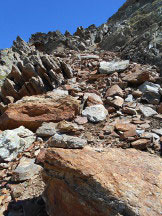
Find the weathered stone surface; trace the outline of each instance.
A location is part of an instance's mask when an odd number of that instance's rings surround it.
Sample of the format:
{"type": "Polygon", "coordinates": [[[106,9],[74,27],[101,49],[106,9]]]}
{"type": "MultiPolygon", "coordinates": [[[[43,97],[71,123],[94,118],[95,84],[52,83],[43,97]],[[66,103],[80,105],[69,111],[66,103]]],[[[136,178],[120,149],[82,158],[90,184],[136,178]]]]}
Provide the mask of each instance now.
{"type": "Polygon", "coordinates": [[[49,139],[46,144],[50,147],[64,148],[67,149],[81,149],[87,144],[87,140],[79,138],[80,137],[71,136],[64,134],[59,134],[57,133],[49,139]]]}
{"type": "Polygon", "coordinates": [[[73,72],[71,67],[69,67],[71,66],[65,63],[66,62],[61,62],[61,67],[62,65],[63,72],[68,79],[69,77],[69,79],[73,77],[73,72]]]}
{"type": "Polygon", "coordinates": [[[75,116],[79,114],[79,108],[80,110],[79,101],[74,98],[70,96],[62,96],[53,92],[44,95],[25,97],[21,100],[18,101],[14,104],[10,104],[8,108],[3,114],[0,118],[0,129],[4,130],[7,129],[12,129],[18,127],[22,125],[34,131],[38,129],[42,124],[44,122],[58,122],[62,120],[71,120],[75,118],[75,116]]]}
{"type": "Polygon", "coordinates": [[[87,117],[89,121],[95,123],[105,120],[107,115],[108,115],[108,112],[102,104],[98,104],[100,105],[96,105],[88,107],[86,109],[82,111],[82,115],[85,117],[87,117]]]}
{"type": "Polygon", "coordinates": [[[0,135],[0,160],[10,161],[16,158],[17,154],[28,148],[36,139],[36,137],[34,134],[34,133],[27,129],[22,126],[18,128],[13,130],[9,130],[3,131],[0,135]]]}
{"type": "Polygon", "coordinates": [[[127,60],[123,61],[115,62],[114,61],[110,62],[100,62],[99,72],[102,74],[111,74],[115,72],[119,72],[123,71],[128,68],[129,64],[129,61],[127,60]]]}
{"type": "Polygon", "coordinates": [[[42,167],[34,163],[35,161],[35,159],[25,158],[27,157],[22,157],[19,164],[13,172],[12,175],[12,180],[15,181],[21,181],[28,180],[32,178],[36,175],[39,174],[42,169],[42,167]]]}
{"type": "Polygon", "coordinates": [[[103,104],[102,100],[100,96],[94,93],[85,93],[83,99],[86,100],[87,100],[87,101],[88,106],[90,106],[98,104],[103,104]]]}
{"type": "Polygon", "coordinates": [[[142,113],[145,117],[149,117],[153,116],[157,114],[157,112],[150,107],[149,107],[142,105],[141,104],[140,108],[139,108],[142,113]]]}
{"type": "Polygon", "coordinates": [[[142,92],[138,90],[134,91],[133,90],[132,95],[136,98],[138,98],[142,96],[142,92]]]}
{"type": "Polygon", "coordinates": [[[131,143],[131,144],[133,148],[141,150],[146,150],[150,143],[151,142],[147,139],[140,139],[138,140],[131,143]]]}
{"type": "Polygon", "coordinates": [[[108,89],[106,93],[106,97],[119,96],[123,97],[121,96],[123,96],[123,92],[121,88],[117,85],[113,85],[112,87],[108,89]]]}
{"type": "Polygon", "coordinates": [[[135,109],[128,107],[123,107],[122,112],[130,115],[136,115],[137,113],[135,109]]]}
{"type": "Polygon", "coordinates": [[[116,130],[117,130],[124,132],[129,131],[131,130],[136,131],[137,126],[133,124],[127,123],[120,121],[116,123],[115,126],[116,130]]]}
{"type": "Polygon", "coordinates": [[[43,177],[47,187],[44,194],[44,198],[46,202],[47,209],[50,216],[60,215],[65,216],[73,216],[77,214],[79,216],[96,216],[135,215],[150,215],[159,216],[161,211],[161,202],[162,186],[161,182],[162,168],[162,159],[153,155],[135,150],[135,149],[126,150],[118,149],[110,149],[104,152],[97,152],[91,149],[84,148],[83,150],[46,149],[44,153],[40,155],[40,160],[43,161],[44,167],[43,177]]]}
{"type": "Polygon", "coordinates": [[[124,100],[124,99],[118,96],[115,96],[113,101],[111,101],[111,104],[115,107],[119,108],[123,106],[124,100]]]}
{"type": "Polygon", "coordinates": [[[122,80],[127,82],[131,84],[141,84],[148,80],[149,80],[149,73],[150,72],[146,71],[141,72],[143,71],[139,71],[135,72],[132,72],[132,73],[125,76],[124,77],[122,80]]]}
{"type": "Polygon", "coordinates": [[[149,103],[155,104],[159,104],[161,96],[160,91],[160,85],[156,84],[146,81],[147,82],[143,83],[140,87],[139,85],[139,90],[143,93],[142,98],[143,99],[147,101],[149,103]]]}
{"type": "Polygon", "coordinates": [[[161,136],[162,136],[162,128],[160,129],[153,129],[152,131],[157,134],[161,136]]]}
{"type": "Polygon", "coordinates": [[[45,122],[37,129],[36,134],[37,136],[42,137],[48,137],[53,136],[56,132],[56,125],[58,124],[51,122],[47,123],[45,122]]]}
{"type": "Polygon", "coordinates": [[[78,126],[76,123],[68,122],[64,120],[64,121],[59,122],[57,125],[57,127],[56,127],[59,132],[64,133],[75,133],[81,131],[85,130],[84,129],[84,127],[82,126],[78,126]]]}
{"type": "Polygon", "coordinates": [[[152,139],[159,140],[160,138],[156,133],[146,132],[142,132],[144,133],[140,134],[140,137],[143,139],[152,139]]]}
{"type": "Polygon", "coordinates": [[[87,117],[85,117],[77,116],[75,120],[76,123],[80,125],[86,124],[88,121],[87,117]]]}

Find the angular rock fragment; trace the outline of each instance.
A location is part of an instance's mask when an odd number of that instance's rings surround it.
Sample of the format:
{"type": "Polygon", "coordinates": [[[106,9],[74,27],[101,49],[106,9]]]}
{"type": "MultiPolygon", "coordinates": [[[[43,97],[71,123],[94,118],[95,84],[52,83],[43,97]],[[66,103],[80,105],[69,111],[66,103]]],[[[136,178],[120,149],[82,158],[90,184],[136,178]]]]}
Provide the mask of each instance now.
{"type": "Polygon", "coordinates": [[[139,90],[143,93],[142,98],[142,99],[147,101],[149,103],[155,104],[159,104],[161,96],[160,91],[160,85],[156,84],[146,81],[147,82],[143,83],[140,87],[139,85],[139,90]]]}
{"type": "Polygon", "coordinates": [[[68,79],[72,78],[73,76],[72,68],[67,64],[65,62],[61,62],[61,67],[62,65],[63,72],[68,79]]]}
{"type": "Polygon", "coordinates": [[[150,107],[142,105],[139,107],[139,108],[142,113],[145,117],[149,117],[153,116],[157,114],[157,112],[150,107]]]}
{"type": "Polygon", "coordinates": [[[34,177],[34,176],[39,174],[42,169],[42,167],[34,163],[35,161],[35,159],[32,159],[24,157],[22,158],[21,159],[19,164],[13,172],[12,175],[12,180],[15,181],[23,181],[28,180],[34,177]]]}
{"type": "Polygon", "coordinates": [[[57,133],[49,139],[46,144],[50,147],[62,148],[69,149],[80,149],[85,148],[83,147],[87,144],[87,140],[79,138],[80,137],[71,136],[64,134],[59,134],[57,133]]]}
{"type": "Polygon", "coordinates": [[[106,93],[106,97],[120,96],[122,97],[123,95],[123,90],[117,85],[113,85],[112,87],[108,89],[106,93]]]}
{"type": "Polygon", "coordinates": [[[127,123],[120,121],[122,122],[117,122],[115,125],[116,130],[124,132],[129,131],[131,130],[136,131],[137,126],[133,124],[127,123]]]}
{"type": "Polygon", "coordinates": [[[122,112],[126,114],[132,115],[136,115],[137,113],[135,109],[128,107],[123,107],[122,112]]]}
{"type": "Polygon", "coordinates": [[[138,72],[134,72],[130,74],[126,75],[122,78],[122,80],[127,82],[131,84],[138,85],[144,83],[144,82],[149,80],[150,79],[149,72],[147,71],[138,71],[140,72],[136,71],[138,72]]]}
{"type": "Polygon", "coordinates": [[[48,123],[45,122],[37,129],[36,134],[37,136],[42,137],[48,137],[53,136],[56,132],[56,127],[57,123],[50,122],[48,123]]]}
{"type": "Polygon", "coordinates": [[[57,125],[56,127],[59,132],[64,133],[75,133],[81,131],[85,130],[84,129],[84,127],[82,126],[78,126],[76,123],[68,122],[64,120],[65,121],[60,121],[57,125]]]}
{"type": "Polygon", "coordinates": [[[129,64],[129,60],[124,60],[126,61],[122,61],[116,62],[115,61],[109,62],[100,62],[99,72],[102,74],[111,74],[115,72],[119,72],[123,71],[128,68],[129,64]]]}
{"type": "Polygon", "coordinates": [[[87,100],[87,105],[90,106],[98,104],[103,104],[102,100],[100,96],[94,93],[85,93],[83,99],[86,100],[87,100]]]}
{"type": "Polygon", "coordinates": [[[161,136],[162,136],[162,128],[160,129],[153,129],[152,131],[157,134],[161,136]]]}
{"type": "Polygon", "coordinates": [[[140,139],[138,140],[131,143],[131,144],[133,148],[141,150],[146,150],[147,148],[150,144],[150,140],[146,139],[140,139]]]}
{"type": "Polygon", "coordinates": [[[18,128],[13,130],[9,130],[3,131],[0,135],[0,160],[10,161],[14,159],[15,159],[18,154],[18,153],[23,151],[32,145],[32,144],[36,139],[36,135],[35,137],[34,133],[22,126],[18,128]]]}
{"type": "Polygon", "coordinates": [[[87,117],[90,122],[97,123],[101,121],[105,120],[108,114],[108,112],[102,104],[98,104],[100,105],[89,106],[91,107],[86,107],[86,109],[82,111],[82,115],[85,117],[87,117]]]}
{"type": "Polygon", "coordinates": [[[123,106],[124,100],[124,99],[118,96],[115,96],[113,101],[111,101],[111,104],[115,107],[119,108],[123,106]]]}
{"type": "Polygon", "coordinates": [[[129,94],[125,100],[125,102],[133,102],[134,98],[133,99],[133,95],[129,94]]]}

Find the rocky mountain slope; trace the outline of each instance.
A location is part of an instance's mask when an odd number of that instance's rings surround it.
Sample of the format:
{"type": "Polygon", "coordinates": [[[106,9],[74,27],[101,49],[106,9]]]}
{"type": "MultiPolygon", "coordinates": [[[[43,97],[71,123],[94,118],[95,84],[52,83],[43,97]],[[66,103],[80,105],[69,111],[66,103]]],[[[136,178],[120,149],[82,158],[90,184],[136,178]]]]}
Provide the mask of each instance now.
{"type": "Polygon", "coordinates": [[[160,26],[161,12],[160,14],[161,1],[142,1],[129,0],[123,6],[109,21],[98,28],[92,25],[86,29],[79,27],[73,36],[67,30],[64,36],[59,31],[33,34],[28,43],[18,37],[11,48],[0,51],[0,72],[1,76],[0,103],[0,215],[9,216],[111,216],[123,215],[138,216],[159,216],[162,211],[161,205],[162,195],[162,158],[162,76],[160,67],[161,49],[161,30],[152,26],[160,26]],[[155,38],[154,46],[150,45],[155,38]],[[156,33],[156,38],[152,36],[156,33]]]}
{"type": "Polygon", "coordinates": [[[107,23],[109,30],[107,34],[101,42],[100,44],[101,48],[108,50],[115,51],[121,51],[123,58],[128,58],[134,61],[137,61],[143,64],[144,63],[154,64],[159,66],[162,70],[162,0],[127,0],[125,4],[120,8],[118,12],[109,19],[107,23]]]}

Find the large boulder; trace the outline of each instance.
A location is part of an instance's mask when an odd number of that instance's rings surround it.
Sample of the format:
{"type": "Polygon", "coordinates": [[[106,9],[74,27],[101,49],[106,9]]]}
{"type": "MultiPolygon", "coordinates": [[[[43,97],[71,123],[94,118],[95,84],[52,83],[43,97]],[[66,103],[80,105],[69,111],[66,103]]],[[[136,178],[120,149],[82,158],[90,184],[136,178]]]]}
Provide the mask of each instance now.
{"type": "Polygon", "coordinates": [[[46,203],[48,214],[52,216],[58,215],[63,216],[112,216],[123,215],[135,216],[139,215],[144,216],[150,215],[159,216],[161,212],[162,186],[161,182],[162,174],[162,160],[160,157],[132,149],[127,150],[119,149],[110,149],[103,152],[97,152],[92,149],[87,147],[82,150],[72,150],[58,149],[54,148],[43,150],[38,157],[38,158],[44,165],[43,177],[46,187],[44,194],[44,199],[46,203]]]}
{"type": "Polygon", "coordinates": [[[29,129],[33,131],[35,131],[41,126],[43,122],[58,122],[62,120],[70,120],[74,119],[77,114],[79,114],[79,112],[80,106],[79,101],[72,97],[71,96],[61,95],[56,92],[49,92],[49,93],[42,95],[35,96],[25,97],[21,100],[20,100],[13,104],[9,104],[9,105],[6,111],[0,117],[0,126],[1,130],[9,129],[13,129],[18,127],[22,125],[29,129]]]}

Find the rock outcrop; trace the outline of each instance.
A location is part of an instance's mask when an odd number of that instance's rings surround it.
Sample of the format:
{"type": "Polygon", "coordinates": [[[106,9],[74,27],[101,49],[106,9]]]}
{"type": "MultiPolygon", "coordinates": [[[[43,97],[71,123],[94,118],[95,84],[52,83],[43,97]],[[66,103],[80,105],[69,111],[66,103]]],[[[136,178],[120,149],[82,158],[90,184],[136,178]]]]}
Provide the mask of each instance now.
{"type": "Polygon", "coordinates": [[[4,82],[1,88],[1,92],[0,99],[1,103],[6,104],[10,103],[6,99],[6,97],[12,97],[14,102],[20,99],[25,96],[29,96],[33,95],[42,94],[52,90],[64,83],[67,78],[72,78],[73,76],[72,69],[64,62],[59,62],[59,60],[55,58],[57,57],[46,55],[42,55],[37,52],[36,52],[24,57],[23,61],[19,61],[18,60],[17,65],[13,65],[11,71],[4,81],[4,82]]]}
{"type": "Polygon", "coordinates": [[[99,46],[103,49],[114,51],[120,51],[123,57],[142,63],[148,63],[157,65],[162,69],[162,34],[161,36],[162,28],[162,13],[161,9],[162,5],[162,0],[127,0],[125,4],[120,8],[118,12],[109,19],[107,23],[109,30],[107,34],[101,42],[99,46]]]}
{"type": "Polygon", "coordinates": [[[44,165],[43,177],[46,184],[46,189],[44,193],[44,197],[49,215],[52,216],[58,215],[63,216],[72,216],[76,215],[81,216],[105,216],[126,215],[133,216],[140,215],[144,216],[149,215],[159,216],[161,213],[161,204],[162,186],[161,182],[162,174],[162,159],[156,157],[151,155],[134,150],[108,149],[110,150],[103,152],[97,152],[92,149],[74,150],[54,149],[46,149],[45,151],[41,152],[38,158],[44,165]]]}

